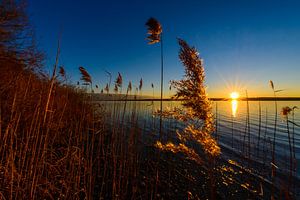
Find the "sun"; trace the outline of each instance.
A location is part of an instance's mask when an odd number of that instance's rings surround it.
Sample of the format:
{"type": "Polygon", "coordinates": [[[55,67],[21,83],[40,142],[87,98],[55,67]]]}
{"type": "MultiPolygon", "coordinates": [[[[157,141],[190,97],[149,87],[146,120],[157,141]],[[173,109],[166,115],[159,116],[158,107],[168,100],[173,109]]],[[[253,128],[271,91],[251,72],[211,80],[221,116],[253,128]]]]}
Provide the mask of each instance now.
{"type": "Polygon", "coordinates": [[[239,93],[235,92],[232,92],[230,95],[231,99],[238,99],[239,97],[239,93]]]}

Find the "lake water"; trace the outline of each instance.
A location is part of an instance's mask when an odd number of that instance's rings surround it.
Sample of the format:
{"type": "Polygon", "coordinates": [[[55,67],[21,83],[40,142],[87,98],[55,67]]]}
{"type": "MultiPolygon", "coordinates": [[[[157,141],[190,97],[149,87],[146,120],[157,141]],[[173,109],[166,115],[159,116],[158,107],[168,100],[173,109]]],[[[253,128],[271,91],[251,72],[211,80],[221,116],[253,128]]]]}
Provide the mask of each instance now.
{"type": "MultiPolygon", "coordinates": [[[[262,166],[257,173],[266,177],[270,170],[264,171],[264,166],[271,166],[272,160],[273,139],[275,123],[275,102],[273,101],[243,101],[236,101],[218,101],[212,102],[213,112],[216,119],[216,131],[214,134],[221,146],[223,159],[230,159],[241,160],[241,158],[250,158],[258,166],[262,166]]],[[[282,107],[288,106],[292,108],[296,106],[300,108],[300,101],[277,101],[277,117],[275,147],[275,164],[281,174],[289,174],[290,164],[290,150],[292,150],[292,161],[297,169],[293,169],[293,177],[300,180],[300,126],[300,109],[296,109],[288,117],[289,122],[287,127],[286,119],[281,116],[282,107]]],[[[126,104],[126,113],[125,117],[129,117],[132,112],[136,113],[136,117],[144,134],[153,133],[151,134],[158,137],[159,127],[159,117],[153,117],[153,112],[160,108],[160,101],[128,101],[126,104]]],[[[170,137],[174,137],[173,133],[175,129],[182,129],[184,124],[171,119],[163,119],[163,131],[165,136],[170,137]]],[[[106,102],[104,103],[109,110],[114,108],[123,112],[124,106],[124,101],[116,102],[106,102]]],[[[176,101],[163,101],[163,109],[171,108],[176,106],[180,106],[180,102],[176,101]]]]}

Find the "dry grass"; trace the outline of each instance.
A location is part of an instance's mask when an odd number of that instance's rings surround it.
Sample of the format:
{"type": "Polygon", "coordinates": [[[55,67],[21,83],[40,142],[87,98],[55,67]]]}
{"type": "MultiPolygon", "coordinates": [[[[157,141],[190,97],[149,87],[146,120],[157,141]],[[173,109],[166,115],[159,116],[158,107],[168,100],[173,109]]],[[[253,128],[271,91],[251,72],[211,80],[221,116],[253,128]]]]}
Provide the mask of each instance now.
{"type": "MultiPolygon", "coordinates": [[[[86,102],[87,96],[83,93],[70,86],[64,87],[55,79],[49,96],[49,91],[52,81],[46,81],[42,80],[35,74],[31,72],[23,70],[15,70],[14,64],[10,64],[10,68],[6,68],[6,73],[1,73],[1,87],[0,91],[1,107],[1,122],[0,139],[2,142],[0,149],[1,159],[0,166],[1,192],[6,198],[15,199],[67,198],[72,197],[80,198],[81,193],[91,195],[93,190],[92,185],[94,171],[92,167],[94,144],[92,145],[91,139],[101,141],[98,137],[102,131],[101,115],[92,116],[94,108],[86,102]]],[[[4,69],[3,64],[0,69],[4,69]]]]}
{"type": "MultiPolygon", "coordinates": [[[[0,164],[1,195],[7,199],[92,199],[97,198],[124,199],[130,196],[135,196],[137,183],[133,181],[138,175],[137,140],[139,130],[136,124],[135,114],[129,118],[125,118],[125,106],[123,111],[119,105],[114,105],[114,110],[106,115],[101,104],[91,104],[91,96],[81,89],[63,84],[56,79],[43,79],[34,73],[26,70],[15,70],[13,62],[10,67],[5,69],[5,73],[1,73],[0,104],[0,117],[1,121],[0,132],[1,143],[0,150],[1,159],[0,164]],[[124,117],[127,123],[132,122],[132,129],[125,128],[124,117]],[[105,126],[105,120],[114,122],[113,126],[105,126]]],[[[85,82],[91,83],[91,76],[87,76],[87,71],[80,69],[81,73],[86,77],[85,82]]],[[[132,87],[130,83],[126,92],[130,92],[132,87]]],[[[3,64],[0,69],[4,70],[3,64]]]]}

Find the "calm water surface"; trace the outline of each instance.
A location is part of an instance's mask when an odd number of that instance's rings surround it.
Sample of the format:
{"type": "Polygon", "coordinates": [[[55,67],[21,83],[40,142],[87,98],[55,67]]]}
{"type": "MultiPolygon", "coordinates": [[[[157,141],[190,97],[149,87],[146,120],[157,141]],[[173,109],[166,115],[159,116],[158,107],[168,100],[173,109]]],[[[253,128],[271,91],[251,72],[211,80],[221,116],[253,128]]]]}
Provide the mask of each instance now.
{"type": "MultiPolygon", "coordinates": [[[[241,156],[249,158],[254,161],[265,166],[270,166],[272,161],[272,149],[275,121],[275,101],[248,101],[250,102],[233,100],[231,101],[217,101],[212,103],[213,107],[213,111],[216,119],[216,131],[214,134],[218,140],[222,148],[222,156],[226,159],[234,159],[239,160],[241,156]]],[[[288,117],[291,122],[287,124],[286,119],[281,116],[282,107],[288,106],[292,108],[296,106],[300,108],[300,101],[277,101],[277,119],[275,145],[275,163],[279,171],[284,174],[288,173],[290,160],[290,150],[292,147],[292,154],[293,162],[297,162],[297,169],[294,177],[300,178],[300,109],[295,109],[288,117]]],[[[136,117],[145,134],[150,133],[158,135],[159,129],[159,117],[153,117],[153,112],[160,108],[160,102],[142,101],[132,101],[126,103],[125,116],[129,117],[133,112],[136,113],[136,117]]],[[[164,119],[163,128],[164,133],[169,137],[174,137],[170,134],[174,133],[174,130],[183,128],[185,124],[169,119],[164,119]]],[[[106,108],[124,111],[124,102],[105,102],[106,108]]],[[[163,104],[164,109],[180,106],[180,102],[165,101],[163,104]]]]}

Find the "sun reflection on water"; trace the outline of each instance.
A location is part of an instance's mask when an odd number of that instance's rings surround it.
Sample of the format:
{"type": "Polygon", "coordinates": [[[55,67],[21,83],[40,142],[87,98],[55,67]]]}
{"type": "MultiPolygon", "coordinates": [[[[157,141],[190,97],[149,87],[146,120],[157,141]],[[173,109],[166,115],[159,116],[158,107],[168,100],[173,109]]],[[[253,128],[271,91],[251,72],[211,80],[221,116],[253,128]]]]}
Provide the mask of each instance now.
{"type": "Polygon", "coordinates": [[[238,105],[238,101],[233,99],[231,102],[232,112],[232,116],[235,117],[236,117],[238,105]]]}

